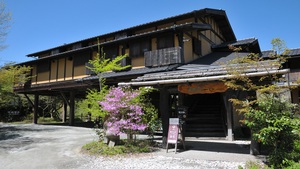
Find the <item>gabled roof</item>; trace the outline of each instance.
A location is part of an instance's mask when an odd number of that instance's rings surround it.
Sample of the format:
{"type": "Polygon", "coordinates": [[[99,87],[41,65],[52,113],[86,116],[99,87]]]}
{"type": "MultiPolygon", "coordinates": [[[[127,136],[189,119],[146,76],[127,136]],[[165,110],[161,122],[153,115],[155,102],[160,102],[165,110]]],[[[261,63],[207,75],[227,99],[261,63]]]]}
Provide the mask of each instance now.
{"type": "Polygon", "coordinates": [[[62,47],[68,46],[74,44],[92,40],[97,40],[97,38],[102,37],[100,38],[110,37],[116,34],[124,33],[125,32],[130,31],[134,31],[139,29],[143,29],[157,25],[165,23],[175,22],[178,20],[187,18],[192,17],[202,18],[204,16],[212,16],[217,22],[220,27],[222,33],[225,38],[226,41],[236,41],[236,38],[231,26],[229,22],[226,14],[224,10],[213,9],[207,8],[203,8],[205,9],[196,10],[186,13],[166,18],[143,24],[142,24],[113,32],[85,39],[67,44],[66,44],[52,48],[37,52],[26,55],[31,57],[33,56],[37,56],[43,53],[62,47]]]}
{"type": "MultiPolygon", "coordinates": [[[[143,75],[149,73],[161,72],[170,71],[175,69],[179,66],[178,64],[174,64],[174,65],[165,66],[152,68],[145,67],[132,69],[126,71],[112,72],[107,72],[103,73],[103,78],[114,78],[130,76],[138,76],[143,75]]],[[[84,81],[97,80],[100,78],[96,75],[92,76],[91,76],[80,79],[75,80],[77,81],[84,81]]]]}
{"type": "Polygon", "coordinates": [[[260,47],[258,41],[258,39],[254,38],[247,38],[247,39],[231,41],[229,42],[225,42],[221,44],[212,46],[212,50],[215,51],[231,51],[233,50],[229,49],[229,46],[240,47],[242,47],[242,51],[240,52],[246,52],[259,53],[261,52],[260,47]]]}
{"type": "Polygon", "coordinates": [[[300,48],[295,48],[297,49],[289,49],[289,52],[286,54],[293,57],[294,56],[300,56],[300,48]]]}
{"type": "Polygon", "coordinates": [[[191,62],[186,65],[184,65],[178,68],[190,67],[192,65],[220,65],[224,64],[229,61],[234,59],[234,58],[246,56],[250,54],[250,52],[237,52],[239,53],[233,52],[213,52],[209,54],[199,58],[191,62]]]}
{"type": "Polygon", "coordinates": [[[259,65],[263,65],[255,68],[253,68],[253,65],[245,64],[233,65],[229,65],[211,66],[201,67],[198,69],[192,70],[186,69],[188,70],[179,70],[175,71],[146,74],[135,79],[130,82],[121,83],[117,84],[123,86],[129,85],[136,86],[163,85],[170,84],[176,85],[179,84],[188,83],[208,81],[219,81],[223,79],[226,79],[234,77],[234,75],[231,75],[227,72],[231,70],[230,67],[234,67],[234,70],[239,69],[243,71],[242,76],[247,76],[252,77],[265,75],[272,74],[284,74],[289,72],[289,69],[280,70],[278,66],[274,65],[272,61],[261,61],[259,65]]]}
{"type": "Polygon", "coordinates": [[[268,58],[276,53],[274,50],[265,50],[267,51],[262,51],[261,53],[261,57],[264,58],[268,58]]]}
{"type": "MultiPolygon", "coordinates": [[[[288,53],[287,51],[286,55],[291,57],[293,58],[294,57],[300,56],[300,48],[297,48],[293,49],[288,49],[288,53]]],[[[265,50],[267,51],[262,51],[261,53],[261,57],[266,58],[267,58],[277,53],[275,52],[277,51],[271,50],[265,50]]]]}

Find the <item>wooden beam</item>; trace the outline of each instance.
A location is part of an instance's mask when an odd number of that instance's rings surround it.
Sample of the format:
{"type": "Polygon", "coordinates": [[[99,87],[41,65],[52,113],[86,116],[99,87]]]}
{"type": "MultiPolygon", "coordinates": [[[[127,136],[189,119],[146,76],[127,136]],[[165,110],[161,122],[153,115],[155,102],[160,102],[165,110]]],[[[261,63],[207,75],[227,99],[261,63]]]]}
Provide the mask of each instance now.
{"type": "Polygon", "coordinates": [[[205,40],[212,45],[215,45],[215,43],[203,34],[201,32],[197,33],[205,40]]]}
{"type": "MultiPolygon", "coordinates": [[[[226,42],[226,41],[222,36],[218,34],[215,30],[211,29],[212,32],[217,36],[224,42],[226,42]]],[[[198,18],[202,23],[207,24],[207,22],[203,19],[205,18],[199,17],[198,18]]]]}
{"type": "Polygon", "coordinates": [[[71,91],[70,94],[70,100],[69,107],[70,105],[69,120],[69,125],[72,126],[74,125],[75,108],[75,91],[71,91]]]}
{"type": "Polygon", "coordinates": [[[69,106],[70,106],[70,103],[68,99],[62,91],[60,91],[60,93],[65,103],[69,106]]]}
{"type": "Polygon", "coordinates": [[[162,146],[165,147],[166,147],[167,143],[168,132],[169,122],[170,115],[169,108],[169,95],[168,91],[166,87],[162,87],[160,90],[160,105],[159,105],[162,121],[162,126],[163,130],[162,137],[163,135],[162,142],[163,140],[162,146]]]}
{"type": "Polygon", "coordinates": [[[24,94],[24,95],[32,107],[34,107],[34,105],[33,101],[29,98],[27,94],[24,94]]]}
{"type": "Polygon", "coordinates": [[[66,121],[67,115],[67,105],[68,107],[67,103],[64,102],[63,105],[63,113],[62,120],[65,124],[66,121]]]}
{"type": "Polygon", "coordinates": [[[183,37],[183,33],[178,33],[177,36],[179,44],[179,45],[181,48],[181,54],[180,59],[181,57],[181,63],[185,63],[184,54],[184,44],[183,37]]]}
{"type": "Polygon", "coordinates": [[[36,94],[34,96],[34,108],[33,119],[33,123],[36,124],[37,124],[38,114],[38,108],[39,100],[39,96],[40,95],[36,94]]]}
{"type": "Polygon", "coordinates": [[[234,140],[233,133],[232,111],[232,104],[229,100],[232,96],[233,95],[233,91],[231,90],[227,90],[227,91],[223,93],[223,97],[226,113],[226,117],[227,117],[226,121],[227,125],[227,140],[232,141],[234,140]]]}

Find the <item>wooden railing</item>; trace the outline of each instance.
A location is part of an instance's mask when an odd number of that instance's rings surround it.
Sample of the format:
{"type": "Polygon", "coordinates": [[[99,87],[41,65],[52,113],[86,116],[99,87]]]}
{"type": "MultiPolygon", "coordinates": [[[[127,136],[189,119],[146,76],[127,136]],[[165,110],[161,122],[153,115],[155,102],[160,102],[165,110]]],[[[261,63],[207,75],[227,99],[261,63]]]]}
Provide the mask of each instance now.
{"type": "Polygon", "coordinates": [[[179,63],[182,63],[181,54],[181,48],[179,47],[171,47],[173,48],[168,48],[157,50],[152,51],[148,51],[144,53],[145,59],[145,66],[148,67],[155,67],[167,65],[179,63]]]}

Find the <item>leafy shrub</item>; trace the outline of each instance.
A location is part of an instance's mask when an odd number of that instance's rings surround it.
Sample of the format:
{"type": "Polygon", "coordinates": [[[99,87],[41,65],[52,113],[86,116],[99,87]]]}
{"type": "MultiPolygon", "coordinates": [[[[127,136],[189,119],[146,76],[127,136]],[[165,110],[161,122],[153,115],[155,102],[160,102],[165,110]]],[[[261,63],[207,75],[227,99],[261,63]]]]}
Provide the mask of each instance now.
{"type": "Polygon", "coordinates": [[[87,144],[82,147],[82,151],[92,155],[96,155],[110,156],[127,154],[146,153],[155,151],[155,145],[151,144],[148,140],[138,140],[134,141],[122,140],[120,144],[116,146],[112,147],[109,147],[108,145],[101,141],[95,141],[87,144]]]}

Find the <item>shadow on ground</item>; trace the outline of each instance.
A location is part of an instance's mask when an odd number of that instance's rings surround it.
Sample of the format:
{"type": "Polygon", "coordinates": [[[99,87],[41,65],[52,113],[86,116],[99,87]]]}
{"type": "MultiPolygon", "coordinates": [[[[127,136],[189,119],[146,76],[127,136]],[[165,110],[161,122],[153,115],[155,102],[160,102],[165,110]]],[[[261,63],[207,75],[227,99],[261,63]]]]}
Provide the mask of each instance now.
{"type": "MultiPolygon", "coordinates": [[[[244,144],[229,143],[221,142],[202,141],[185,141],[186,149],[187,150],[205,151],[214,152],[230,153],[245,154],[250,154],[250,145],[244,144]]],[[[181,148],[178,152],[183,151],[181,146],[178,147],[181,148]]]]}

